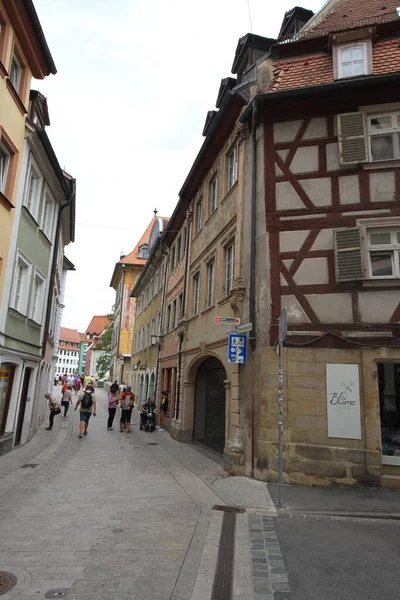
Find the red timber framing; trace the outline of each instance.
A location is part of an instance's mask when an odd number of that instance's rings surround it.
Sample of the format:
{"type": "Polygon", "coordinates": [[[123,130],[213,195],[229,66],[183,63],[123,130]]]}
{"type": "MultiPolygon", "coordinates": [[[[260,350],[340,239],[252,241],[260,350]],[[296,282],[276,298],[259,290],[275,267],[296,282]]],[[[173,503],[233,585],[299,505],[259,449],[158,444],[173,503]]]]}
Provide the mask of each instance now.
{"type": "Polygon", "coordinates": [[[334,125],[335,115],[330,113],[326,117],[326,136],[311,139],[303,137],[313,117],[293,115],[293,120],[301,123],[292,141],[276,143],[274,139],[274,122],[263,122],[266,226],[270,252],[271,310],[270,345],[276,344],[278,329],[277,324],[281,308],[281,296],[293,295],[305,315],[305,321],[289,325],[289,331],[297,332],[288,337],[288,343],[314,345],[318,347],[350,347],[356,345],[381,346],[397,346],[400,335],[400,289],[384,282],[372,291],[399,291],[399,302],[393,313],[382,323],[372,323],[362,322],[358,293],[364,290],[362,282],[337,283],[335,278],[334,249],[312,249],[319,233],[325,229],[355,227],[359,218],[391,217],[400,215],[400,168],[393,167],[364,170],[360,167],[332,170],[327,169],[327,149],[329,144],[338,143],[334,125]],[[352,322],[326,323],[319,319],[306,296],[332,294],[347,293],[351,299],[352,322]],[[295,282],[295,276],[305,259],[325,257],[327,266],[327,282],[320,284],[300,284],[295,282]],[[395,199],[389,202],[374,202],[371,196],[370,178],[373,173],[395,173],[395,199]],[[298,148],[317,148],[318,168],[306,173],[294,173],[291,167],[298,148]],[[330,179],[330,198],[324,200],[324,206],[316,206],[300,181],[321,179],[330,179]],[[340,178],[353,177],[358,178],[359,202],[341,204],[339,186],[340,178]],[[277,205],[277,185],[284,182],[288,184],[302,204],[297,203],[298,208],[278,210],[277,205]],[[284,252],[280,246],[280,232],[309,231],[297,250],[284,252]],[[361,333],[360,338],[346,336],[346,332],[361,333]]]}

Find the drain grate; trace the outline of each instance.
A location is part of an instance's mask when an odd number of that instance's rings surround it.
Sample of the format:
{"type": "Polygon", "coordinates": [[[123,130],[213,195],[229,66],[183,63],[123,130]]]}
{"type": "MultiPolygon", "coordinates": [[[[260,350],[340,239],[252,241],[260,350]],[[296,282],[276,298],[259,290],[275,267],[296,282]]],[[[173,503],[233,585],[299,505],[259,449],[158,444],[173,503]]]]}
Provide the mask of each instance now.
{"type": "Polygon", "coordinates": [[[5,594],[12,589],[16,585],[17,581],[16,577],[12,574],[7,572],[0,571],[0,596],[5,594]]]}
{"type": "Polygon", "coordinates": [[[243,513],[247,510],[245,508],[232,506],[218,505],[214,505],[212,509],[213,510],[220,511],[228,513],[243,513]]]}
{"type": "Polygon", "coordinates": [[[154,442],[148,442],[148,445],[152,445],[153,446],[158,445],[158,443],[154,442]]]}
{"type": "Polygon", "coordinates": [[[234,563],[235,538],[236,522],[236,512],[232,511],[224,513],[222,524],[219,544],[218,555],[212,591],[211,600],[232,600],[234,563]]]}
{"type": "Polygon", "coordinates": [[[21,468],[27,468],[32,469],[39,465],[36,463],[28,463],[24,464],[21,468]]]}
{"type": "Polygon", "coordinates": [[[45,595],[45,598],[62,598],[66,597],[68,593],[68,589],[57,589],[53,590],[49,590],[45,595]]]}

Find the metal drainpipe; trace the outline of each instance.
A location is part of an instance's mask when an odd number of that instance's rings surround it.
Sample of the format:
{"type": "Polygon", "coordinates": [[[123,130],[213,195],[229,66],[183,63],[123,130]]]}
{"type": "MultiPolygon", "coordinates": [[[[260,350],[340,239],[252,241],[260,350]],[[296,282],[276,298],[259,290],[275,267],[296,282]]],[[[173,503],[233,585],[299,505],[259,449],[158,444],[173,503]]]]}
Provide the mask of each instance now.
{"type": "MultiPolygon", "coordinates": [[[[161,307],[161,316],[159,326],[158,336],[159,336],[163,326],[164,308],[166,292],[167,266],[168,268],[168,252],[162,248],[162,253],[166,256],[165,261],[163,277],[163,291],[161,307]]],[[[158,340],[158,348],[156,368],[156,376],[154,394],[154,401],[157,406],[158,381],[159,373],[159,369],[160,353],[161,347],[160,340],[158,340]]]]}
{"type": "Polygon", "coordinates": [[[250,339],[250,343],[252,348],[251,375],[251,477],[254,478],[255,446],[255,358],[254,354],[256,345],[256,318],[255,295],[256,263],[256,188],[257,166],[257,158],[256,153],[257,149],[256,136],[257,100],[255,98],[252,117],[251,150],[251,240],[250,271],[250,299],[249,297],[250,320],[252,327],[250,339]]]}
{"type": "Polygon", "coordinates": [[[59,211],[57,221],[52,263],[47,303],[46,314],[42,346],[42,360],[44,360],[46,350],[46,346],[52,306],[53,288],[53,284],[55,276],[58,256],[58,249],[61,231],[63,210],[70,206],[75,193],[75,189],[76,181],[72,180],[73,189],[66,203],[61,205],[59,211]]]}
{"type": "MultiPolygon", "coordinates": [[[[187,282],[189,262],[189,249],[190,229],[190,225],[192,217],[192,213],[190,211],[187,216],[186,233],[185,262],[184,275],[181,320],[186,311],[186,296],[187,282]]],[[[176,396],[175,413],[175,420],[178,420],[179,416],[180,404],[180,396],[181,374],[182,353],[183,337],[183,333],[181,330],[179,337],[178,363],[177,378],[176,396]]]]}

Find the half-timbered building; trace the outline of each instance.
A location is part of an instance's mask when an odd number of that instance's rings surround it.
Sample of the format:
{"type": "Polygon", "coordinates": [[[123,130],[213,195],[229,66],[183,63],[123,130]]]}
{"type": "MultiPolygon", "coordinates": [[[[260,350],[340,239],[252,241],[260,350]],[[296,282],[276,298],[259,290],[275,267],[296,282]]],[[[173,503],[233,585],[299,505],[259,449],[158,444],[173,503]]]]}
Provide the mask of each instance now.
{"type": "MultiPolygon", "coordinates": [[[[257,94],[241,117],[253,132],[254,146],[248,141],[247,180],[253,177],[256,221],[253,233],[245,227],[245,249],[256,243],[256,262],[243,270],[246,290],[255,282],[254,352],[241,380],[242,414],[241,428],[245,455],[243,472],[253,472],[257,478],[272,479],[278,476],[278,359],[276,352],[279,316],[285,306],[289,315],[283,362],[284,480],[301,483],[363,483],[390,486],[400,485],[400,59],[400,13],[394,0],[382,3],[375,0],[331,0],[294,35],[280,37],[265,62],[272,78],[267,92],[257,94]]],[[[251,295],[245,294],[244,313],[251,314],[251,295]]],[[[243,209],[250,215],[250,203],[243,209]]]]}

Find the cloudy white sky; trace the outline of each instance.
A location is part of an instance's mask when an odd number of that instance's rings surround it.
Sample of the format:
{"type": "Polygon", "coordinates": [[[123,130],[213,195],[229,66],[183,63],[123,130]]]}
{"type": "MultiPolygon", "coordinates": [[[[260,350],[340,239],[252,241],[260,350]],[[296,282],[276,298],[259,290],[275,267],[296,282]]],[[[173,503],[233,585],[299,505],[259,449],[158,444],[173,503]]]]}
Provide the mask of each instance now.
{"type": "MultiPolygon", "coordinates": [[[[48,97],[51,125],[47,131],[62,167],[77,179],[77,211],[76,242],[66,248],[66,254],[76,267],[76,271],[68,275],[62,326],[84,331],[93,315],[110,312],[115,296],[109,285],[115,263],[122,252],[126,254],[132,250],[153,216],[153,209],[157,207],[159,216],[170,216],[176,204],[178,193],[203,141],[201,134],[207,111],[214,109],[221,78],[229,76],[238,39],[250,31],[249,6],[253,33],[269,37],[277,36],[285,12],[297,4],[294,0],[213,0],[112,0],[35,0],[36,9],[58,70],[58,74],[32,84],[48,97]]],[[[323,0],[307,0],[302,6],[315,11],[323,5],[323,0]]]]}

